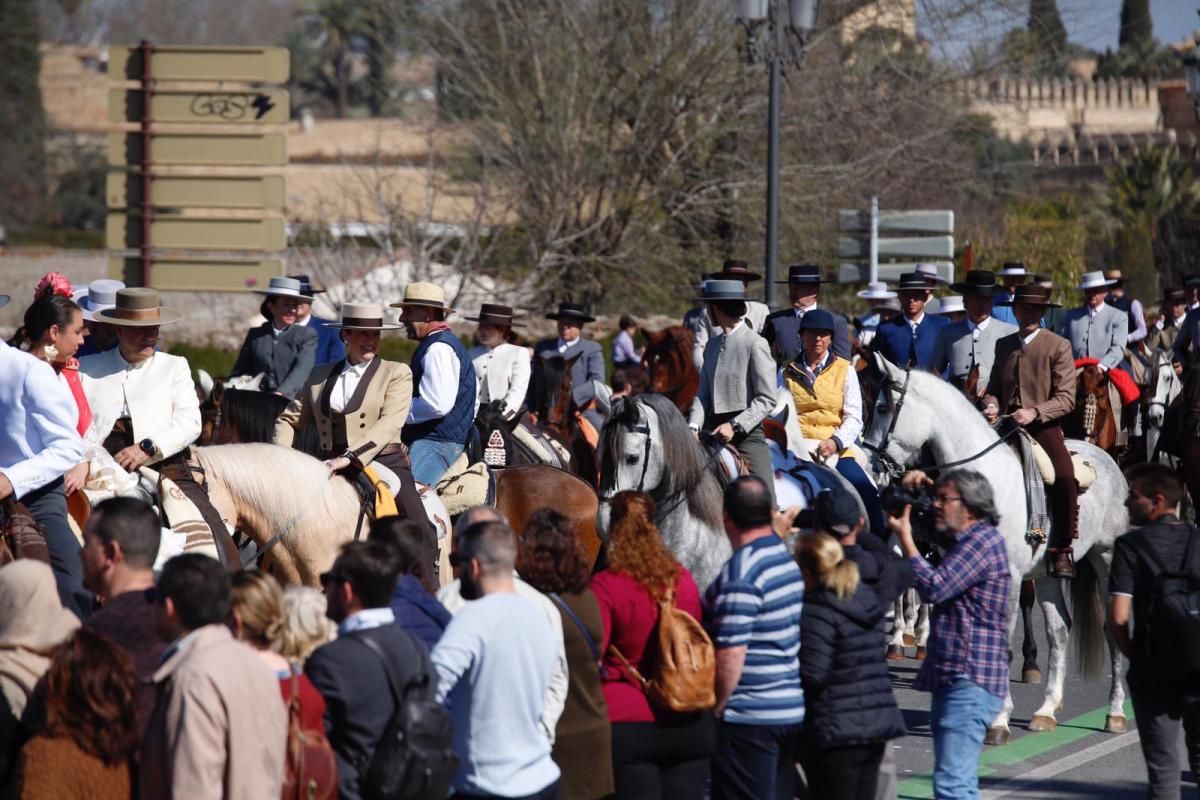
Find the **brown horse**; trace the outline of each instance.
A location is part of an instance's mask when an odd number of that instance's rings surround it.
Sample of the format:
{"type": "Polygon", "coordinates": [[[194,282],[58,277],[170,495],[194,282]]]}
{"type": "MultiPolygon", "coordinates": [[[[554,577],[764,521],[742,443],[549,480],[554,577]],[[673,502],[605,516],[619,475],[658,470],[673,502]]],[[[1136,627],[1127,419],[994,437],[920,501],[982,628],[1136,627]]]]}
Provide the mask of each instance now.
{"type": "Polygon", "coordinates": [[[700,376],[693,359],[693,335],[685,326],[672,326],[660,331],[641,330],[646,343],[643,361],[648,377],[645,393],[664,395],[670,399],[686,417],[699,388],[700,376]]]}
{"type": "Polygon", "coordinates": [[[1066,437],[1082,439],[1104,450],[1115,457],[1114,451],[1118,449],[1119,423],[1120,408],[1114,409],[1111,401],[1109,376],[1094,365],[1090,364],[1077,369],[1076,409],[1064,419],[1063,427],[1066,437]]]}
{"type": "Polygon", "coordinates": [[[496,471],[496,509],[505,516],[514,531],[521,532],[534,512],[547,507],[557,509],[569,519],[592,564],[596,561],[601,543],[596,528],[598,501],[596,491],[581,478],[563,470],[543,465],[518,465],[496,471]]]}
{"type": "Polygon", "coordinates": [[[580,409],[575,404],[572,391],[572,367],[579,356],[570,359],[555,356],[541,360],[534,377],[531,412],[536,416],[536,429],[560,442],[571,455],[570,471],[595,488],[598,478],[595,449],[582,429],[580,409]]]}

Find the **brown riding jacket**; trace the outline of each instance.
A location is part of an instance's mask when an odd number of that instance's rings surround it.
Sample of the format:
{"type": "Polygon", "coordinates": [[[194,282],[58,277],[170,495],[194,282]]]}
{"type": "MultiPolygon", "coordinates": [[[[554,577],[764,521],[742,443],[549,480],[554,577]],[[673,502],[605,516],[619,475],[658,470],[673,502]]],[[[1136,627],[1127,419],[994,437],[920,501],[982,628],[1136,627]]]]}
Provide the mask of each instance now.
{"type": "Polygon", "coordinates": [[[1049,423],[1059,420],[1074,411],[1076,388],[1075,364],[1070,343],[1064,338],[1042,328],[1027,347],[1020,333],[1010,334],[997,341],[993,368],[982,406],[995,402],[1001,413],[1008,414],[1020,408],[1034,408],[1038,414],[1038,422],[1049,423]]]}

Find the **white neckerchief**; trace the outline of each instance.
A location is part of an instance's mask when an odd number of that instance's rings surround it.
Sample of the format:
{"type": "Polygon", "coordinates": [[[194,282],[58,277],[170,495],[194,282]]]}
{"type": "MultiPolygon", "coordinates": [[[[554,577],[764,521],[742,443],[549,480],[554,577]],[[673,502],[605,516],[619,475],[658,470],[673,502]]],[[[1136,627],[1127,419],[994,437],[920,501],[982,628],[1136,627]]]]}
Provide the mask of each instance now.
{"type": "Polygon", "coordinates": [[[557,349],[560,354],[564,354],[569,348],[573,346],[579,341],[580,337],[570,341],[566,341],[561,336],[557,340],[557,349]]]}
{"type": "Polygon", "coordinates": [[[366,361],[353,365],[345,361],[330,397],[330,410],[337,413],[343,412],[353,396],[370,362],[366,361]]]}

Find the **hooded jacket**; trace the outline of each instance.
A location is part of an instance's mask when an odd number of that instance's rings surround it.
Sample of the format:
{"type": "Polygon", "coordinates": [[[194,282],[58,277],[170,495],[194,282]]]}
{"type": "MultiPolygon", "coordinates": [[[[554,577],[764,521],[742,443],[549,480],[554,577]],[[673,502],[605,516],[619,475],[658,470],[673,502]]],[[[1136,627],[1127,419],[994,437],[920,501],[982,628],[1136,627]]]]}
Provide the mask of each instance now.
{"type": "Polygon", "coordinates": [[[884,655],[886,642],[880,624],[884,613],[872,589],[860,582],[853,595],[843,600],[824,588],[814,587],[806,593],[801,625],[801,674],[806,706],[805,734],[810,744],[820,749],[871,744],[902,736],[906,733],[902,716],[895,702],[884,655]]]}

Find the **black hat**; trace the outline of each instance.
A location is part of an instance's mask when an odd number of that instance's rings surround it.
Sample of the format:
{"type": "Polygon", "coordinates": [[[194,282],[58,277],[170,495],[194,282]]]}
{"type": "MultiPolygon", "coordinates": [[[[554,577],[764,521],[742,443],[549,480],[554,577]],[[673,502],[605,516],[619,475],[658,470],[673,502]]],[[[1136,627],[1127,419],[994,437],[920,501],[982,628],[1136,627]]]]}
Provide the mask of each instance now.
{"type": "Polygon", "coordinates": [[[1012,300],[1004,299],[997,301],[997,305],[1010,306],[1022,303],[1057,308],[1061,308],[1060,304],[1050,302],[1050,290],[1046,289],[1035,284],[1023,284],[1016,287],[1012,300]]]}
{"type": "Polygon", "coordinates": [[[520,327],[522,323],[513,321],[514,311],[512,307],[496,304],[483,303],[477,317],[465,317],[464,320],[513,327],[520,327]]]}
{"type": "Polygon", "coordinates": [[[833,332],[835,328],[833,315],[828,310],[817,308],[804,313],[801,319],[799,326],[799,331],[810,330],[825,330],[833,332]]]}
{"type": "Polygon", "coordinates": [[[1164,288],[1163,292],[1162,303],[1187,303],[1187,293],[1184,289],[1174,288],[1164,288]]]}
{"type": "Polygon", "coordinates": [[[963,281],[951,284],[951,289],[965,295],[995,295],[1000,289],[997,284],[995,274],[987,270],[973,270],[968,272],[963,281]]]}
{"type": "Polygon", "coordinates": [[[547,314],[545,318],[555,320],[569,320],[581,323],[594,322],[595,318],[587,314],[584,310],[582,305],[564,302],[559,304],[558,312],[551,314],[547,314]]]}
{"type": "Polygon", "coordinates": [[[327,291],[324,289],[315,288],[312,284],[307,274],[296,274],[288,276],[301,282],[301,294],[311,296],[327,291]]]}
{"type": "Polygon", "coordinates": [[[926,290],[930,289],[924,274],[915,272],[901,274],[897,288],[898,291],[913,290],[926,290]]]}
{"type": "Polygon", "coordinates": [[[788,278],[784,281],[776,281],[776,283],[783,284],[809,284],[816,283],[818,284],[823,282],[819,266],[811,264],[803,264],[799,265],[791,265],[788,269],[788,278]]]}
{"type": "Polygon", "coordinates": [[[722,271],[709,274],[709,279],[738,280],[745,282],[749,282],[756,281],[761,279],[761,275],[750,271],[747,262],[740,260],[731,260],[724,261],[722,271]]]}
{"type": "Polygon", "coordinates": [[[1195,275],[1191,275],[1186,277],[1183,282],[1185,287],[1195,287],[1200,286],[1200,274],[1195,275]]]}
{"type": "Polygon", "coordinates": [[[838,535],[845,535],[853,532],[863,514],[856,499],[848,490],[824,489],[817,495],[814,512],[814,529],[838,535]]]}

